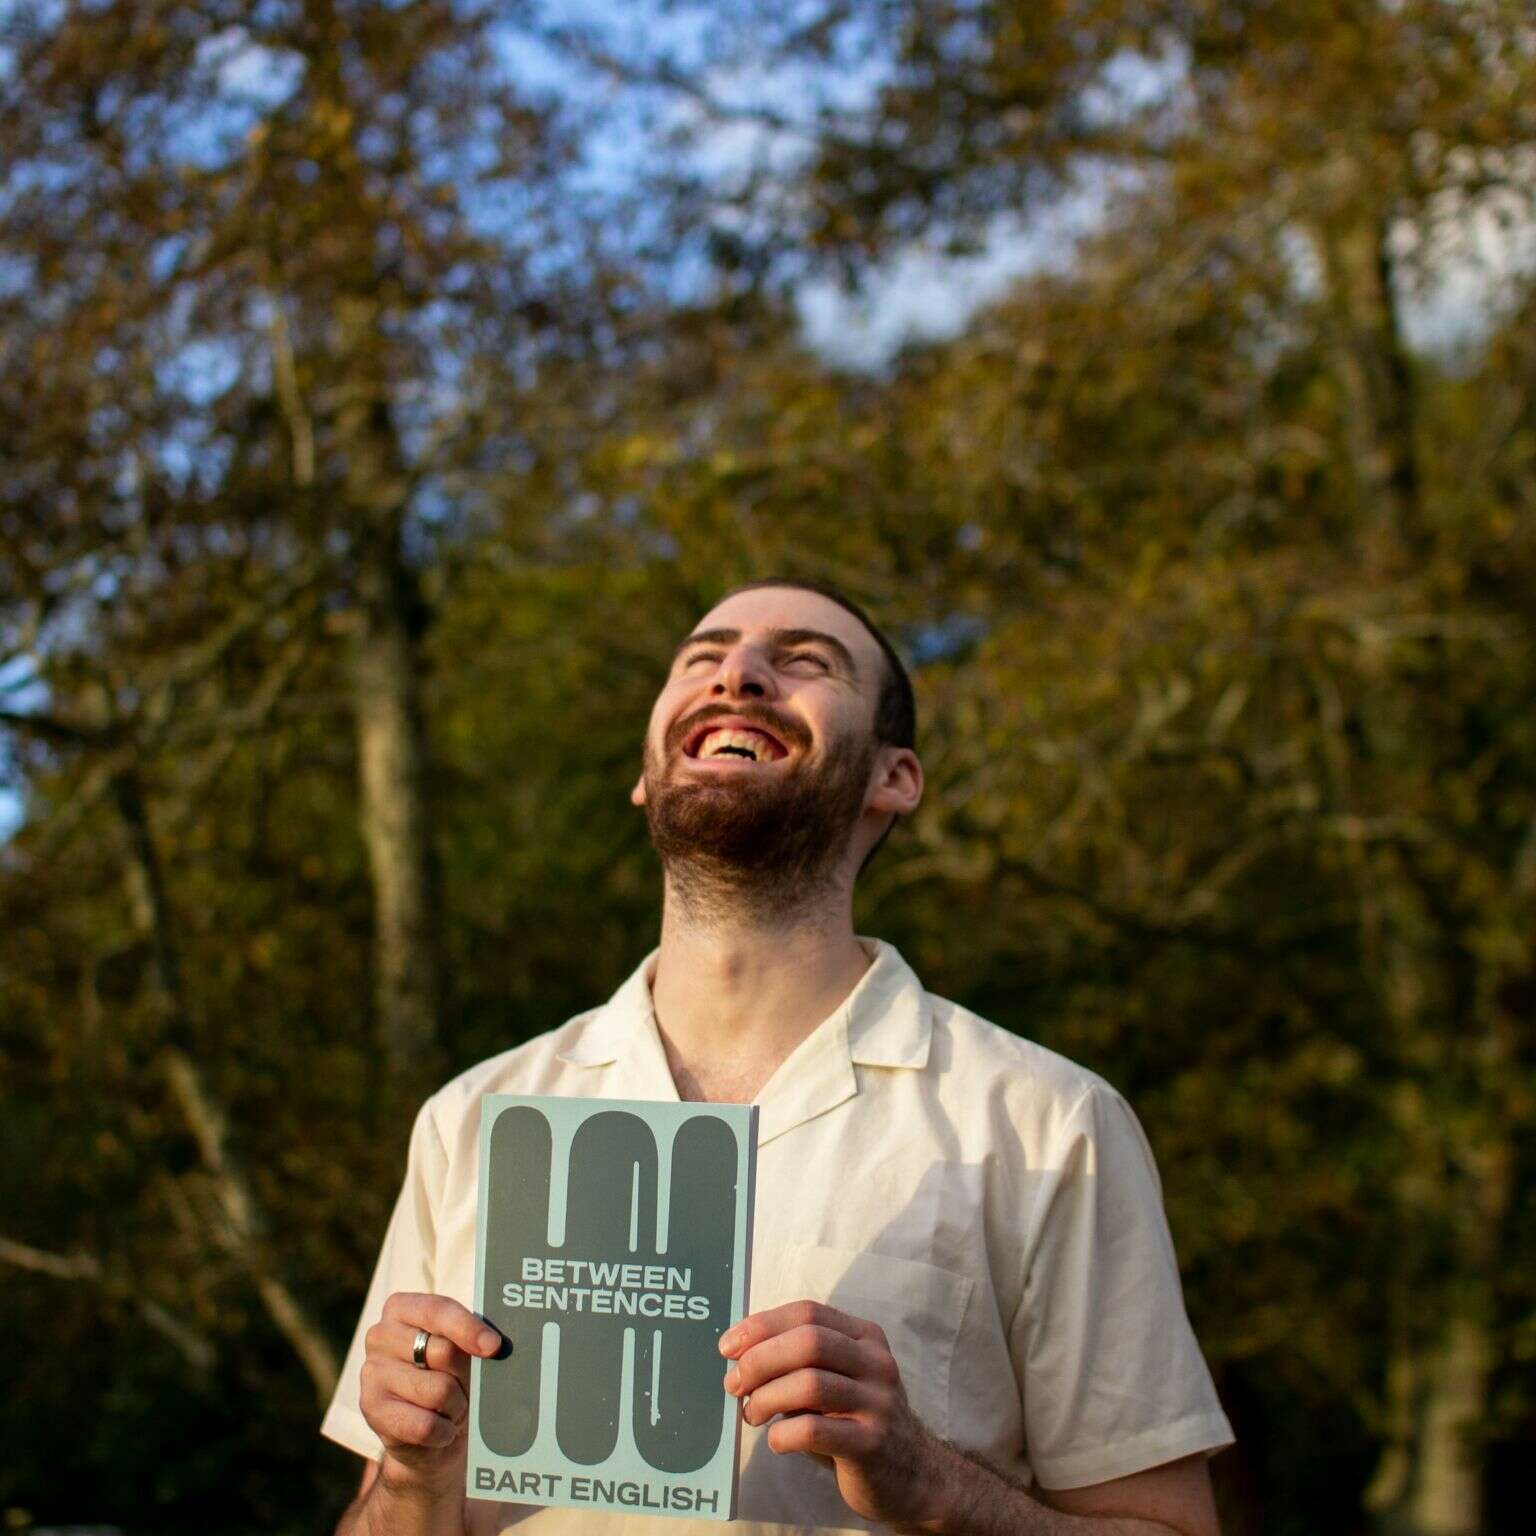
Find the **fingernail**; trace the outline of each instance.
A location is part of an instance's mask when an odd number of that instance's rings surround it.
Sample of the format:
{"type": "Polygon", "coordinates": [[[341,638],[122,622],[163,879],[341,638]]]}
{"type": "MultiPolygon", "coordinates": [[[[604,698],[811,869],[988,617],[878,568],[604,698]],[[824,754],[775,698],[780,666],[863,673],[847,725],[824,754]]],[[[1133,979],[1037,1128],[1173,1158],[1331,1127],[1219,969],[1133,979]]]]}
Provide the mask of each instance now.
{"type": "Polygon", "coordinates": [[[739,1343],[739,1332],[735,1329],[729,1329],[719,1339],[719,1347],[722,1352],[728,1354],[739,1343]]]}
{"type": "Polygon", "coordinates": [[[724,1385],[727,1391],[734,1393],[739,1383],[740,1375],[738,1367],[733,1364],[726,1372],[724,1378],[724,1385]]]}
{"type": "Polygon", "coordinates": [[[500,1334],[489,1328],[484,1328],[481,1333],[479,1340],[481,1350],[486,1353],[493,1353],[499,1350],[502,1342],[500,1334]]]}

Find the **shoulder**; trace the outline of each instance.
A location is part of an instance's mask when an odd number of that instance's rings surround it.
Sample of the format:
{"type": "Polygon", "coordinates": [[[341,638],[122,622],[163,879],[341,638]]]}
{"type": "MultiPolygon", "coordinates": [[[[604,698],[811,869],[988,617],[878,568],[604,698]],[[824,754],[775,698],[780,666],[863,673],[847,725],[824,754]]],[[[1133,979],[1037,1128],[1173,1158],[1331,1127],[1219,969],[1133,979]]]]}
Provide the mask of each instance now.
{"type": "Polygon", "coordinates": [[[973,1087],[986,1087],[1028,1096],[1039,1107],[1067,1114],[1089,1095],[1105,1095],[1118,1100],[1119,1092],[1097,1072],[1033,1040],[1007,1030],[959,1004],[932,993],[925,993],[933,1034],[932,1049],[938,1071],[952,1073],[973,1087]]]}
{"type": "Polygon", "coordinates": [[[1086,1142],[1089,1158],[1094,1144],[1111,1141],[1146,1145],[1140,1125],[1126,1097],[1098,1072],[1040,1043],[1011,1032],[959,1004],[932,993],[924,993],[932,1026],[931,1062],[953,1101],[986,1119],[996,1138],[1021,1144],[1031,1163],[1058,1161],[1074,1143],[1086,1142]]]}
{"type": "Polygon", "coordinates": [[[1025,1080],[1040,1092],[1059,1100],[1079,1100],[1088,1090],[1116,1091],[1104,1078],[1091,1069],[1035,1041],[1005,1029],[957,1003],[930,992],[924,992],[937,1045],[949,1045],[956,1068],[992,1076],[1025,1080]]]}

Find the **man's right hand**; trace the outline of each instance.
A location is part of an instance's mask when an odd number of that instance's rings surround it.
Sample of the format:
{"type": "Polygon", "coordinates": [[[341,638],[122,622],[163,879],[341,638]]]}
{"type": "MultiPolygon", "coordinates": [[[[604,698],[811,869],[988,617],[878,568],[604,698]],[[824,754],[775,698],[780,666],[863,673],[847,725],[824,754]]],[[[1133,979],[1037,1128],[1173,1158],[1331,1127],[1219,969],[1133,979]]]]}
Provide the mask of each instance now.
{"type": "Polygon", "coordinates": [[[459,1303],[441,1295],[398,1292],[388,1298],[381,1317],[365,1335],[366,1355],[361,1372],[360,1408],[364,1418],[384,1445],[379,1475],[397,1491],[441,1495],[455,1486],[462,1496],[465,1428],[467,1420],[471,1356],[492,1357],[503,1347],[502,1335],[459,1303]],[[421,1328],[431,1335],[425,1354],[425,1369],[411,1360],[415,1338],[421,1328]]]}

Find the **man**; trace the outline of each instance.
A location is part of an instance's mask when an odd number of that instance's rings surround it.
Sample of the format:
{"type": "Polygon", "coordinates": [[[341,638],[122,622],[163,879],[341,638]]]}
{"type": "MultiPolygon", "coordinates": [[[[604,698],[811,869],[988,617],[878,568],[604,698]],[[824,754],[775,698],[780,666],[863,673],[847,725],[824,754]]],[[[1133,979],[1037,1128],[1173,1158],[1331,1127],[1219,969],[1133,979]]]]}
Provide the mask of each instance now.
{"type": "Polygon", "coordinates": [[[741,1516],[754,1534],[822,1527],[1019,1536],[1218,1536],[1205,1458],[1232,1438],[1186,1318],[1152,1155],[1126,1102],[1097,1076],[926,991],[891,945],[854,935],[850,894],[864,861],[922,795],[909,681],[890,646],[854,604],[817,585],[773,580],[729,592],[680,646],[650,718],[634,803],[643,807],[665,873],[661,942],[607,1004],[463,1074],[429,1099],[415,1122],[405,1183],[324,1432],[369,1459],[339,1533],[450,1536],[526,1526],[531,1533],[601,1530],[616,1536],[677,1536],[676,1519],[506,1505],[464,1497],[469,1357],[497,1353],[501,1339],[472,1313],[478,1106],[487,1091],[758,1103],[760,1135],[751,1314],[721,1338],[723,1387],[743,1404],[741,1516]]]}

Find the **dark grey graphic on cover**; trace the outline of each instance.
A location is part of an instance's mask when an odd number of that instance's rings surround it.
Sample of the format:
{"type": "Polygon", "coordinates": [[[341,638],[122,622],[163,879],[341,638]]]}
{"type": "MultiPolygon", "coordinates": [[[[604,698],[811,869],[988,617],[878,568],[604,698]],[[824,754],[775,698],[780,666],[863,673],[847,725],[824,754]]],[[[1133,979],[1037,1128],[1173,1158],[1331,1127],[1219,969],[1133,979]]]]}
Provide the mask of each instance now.
{"type": "Polygon", "coordinates": [[[545,1324],[558,1325],[554,1436],[561,1457],[581,1467],[600,1468],[629,1448],[620,1423],[626,1415],[641,1466],[665,1474],[696,1473],[718,1454],[731,1416],[722,1411],[722,1360],[716,1344],[731,1318],[741,1160],[736,1129],[719,1115],[693,1113],[660,1141],[645,1118],[624,1109],[592,1109],[569,1136],[562,1202],[551,1119],[539,1108],[521,1103],[501,1110],[490,1130],[485,1190],[484,1314],[513,1341],[512,1357],[481,1372],[477,1427],[486,1449],[506,1458],[525,1457],[541,1439],[540,1406],[547,1408],[545,1324]],[[623,1402],[627,1333],[633,1333],[630,1401],[623,1402]],[[665,1213],[665,1243],[658,1244],[658,1215],[665,1213]]]}

